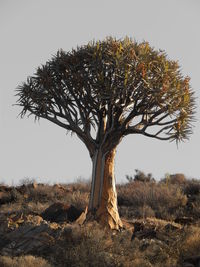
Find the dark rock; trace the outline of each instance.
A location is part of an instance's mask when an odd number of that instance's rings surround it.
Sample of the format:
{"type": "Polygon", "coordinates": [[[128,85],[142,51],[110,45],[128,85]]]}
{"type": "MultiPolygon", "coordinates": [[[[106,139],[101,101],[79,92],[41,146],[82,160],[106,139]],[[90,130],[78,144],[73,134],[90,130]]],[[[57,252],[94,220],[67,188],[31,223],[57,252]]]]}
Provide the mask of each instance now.
{"type": "Polygon", "coordinates": [[[72,222],[78,219],[78,217],[82,214],[83,210],[82,209],[78,209],[72,205],[69,205],[58,202],[53,204],[49,207],[43,212],[42,211],[41,217],[45,220],[52,222],[63,222],[67,221],[72,222]]]}
{"type": "Polygon", "coordinates": [[[144,229],[144,224],[140,222],[135,222],[134,225],[134,232],[136,232],[140,231],[144,229]]]}
{"type": "Polygon", "coordinates": [[[9,191],[10,188],[9,187],[4,185],[0,185],[0,192],[4,192],[9,191]]]}
{"type": "Polygon", "coordinates": [[[0,195],[0,205],[1,205],[12,202],[13,201],[13,197],[10,192],[5,192],[7,191],[2,192],[1,190],[0,195]]]}
{"type": "MultiPolygon", "coordinates": [[[[23,219],[23,223],[19,223],[17,227],[12,227],[11,231],[0,232],[0,254],[4,256],[16,256],[29,254],[36,255],[50,255],[59,249],[61,249],[64,241],[71,244],[73,241],[73,234],[72,230],[74,226],[66,223],[61,225],[54,222],[51,223],[44,220],[39,216],[29,215],[27,216],[19,217],[17,216],[13,217],[13,223],[17,224],[19,219],[23,219]]],[[[8,226],[9,230],[11,228],[8,226]]]]}
{"type": "Polygon", "coordinates": [[[183,266],[188,266],[186,264],[191,264],[196,267],[200,267],[200,254],[198,255],[197,255],[185,258],[184,260],[184,264],[186,265],[183,266]]]}
{"type": "Polygon", "coordinates": [[[152,228],[145,228],[145,225],[143,223],[137,222],[135,223],[134,224],[134,229],[133,234],[131,240],[132,240],[136,237],[140,239],[144,239],[142,238],[149,239],[156,238],[156,229],[152,228]]]}
{"type": "Polygon", "coordinates": [[[140,239],[144,239],[143,238],[147,239],[151,239],[156,238],[156,230],[152,229],[147,229],[141,232],[139,232],[135,235],[140,239]]]}
{"type": "Polygon", "coordinates": [[[134,229],[133,234],[131,238],[131,241],[135,239],[134,238],[138,236],[138,232],[140,232],[144,230],[144,224],[140,222],[135,222],[134,225],[134,229]]]}
{"type": "Polygon", "coordinates": [[[33,223],[28,223],[21,226],[12,231],[6,235],[6,239],[4,239],[5,242],[2,241],[1,246],[1,254],[4,255],[11,255],[15,256],[23,254],[40,253],[44,252],[45,250],[49,250],[55,243],[62,230],[58,225],[54,223],[50,224],[45,223],[45,221],[42,221],[40,225],[37,225],[33,223]]]}
{"type": "Polygon", "coordinates": [[[180,229],[181,228],[173,224],[169,223],[167,224],[166,224],[164,228],[165,228],[166,231],[175,231],[180,229]]]}

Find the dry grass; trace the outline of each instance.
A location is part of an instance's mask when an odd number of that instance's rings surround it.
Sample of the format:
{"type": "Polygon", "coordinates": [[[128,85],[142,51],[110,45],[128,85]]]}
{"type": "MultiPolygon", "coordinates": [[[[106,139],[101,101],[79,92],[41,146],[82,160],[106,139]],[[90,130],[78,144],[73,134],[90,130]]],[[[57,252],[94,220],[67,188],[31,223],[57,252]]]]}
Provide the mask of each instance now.
{"type": "Polygon", "coordinates": [[[27,256],[12,257],[14,258],[7,256],[0,256],[0,266],[3,267],[54,267],[50,264],[44,259],[40,257],[36,257],[31,255],[25,255],[27,256]]]}
{"type": "Polygon", "coordinates": [[[136,181],[118,187],[118,200],[120,208],[121,215],[130,218],[136,217],[138,218],[145,217],[149,216],[150,217],[155,215],[158,218],[166,219],[167,220],[174,219],[178,214],[185,206],[187,202],[187,197],[181,190],[178,186],[173,184],[157,183],[146,183],[136,181]]]}
{"type": "Polygon", "coordinates": [[[34,213],[35,214],[39,214],[45,210],[49,206],[56,202],[60,202],[73,205],[76,207],[83,209],[88,205],[89,199],[89,184],[83,181],[78,181],[80,182],[76,184],[62,185],[55,185],[51,186],[47,184],[35,184],[29,183],[29,179],[26,179],[24,184],[12,189],[10,194],[14,195],[14,198],[12,198],[12,201],[8,201],[8,203],[1,205],[0,214],[4,213],[5,214],[19,213],[28,214],[34,213]]]}
{"type": "MultiPolygon", "coordinates": [[[[144,179],[145,175],[140,173],[142,179],[130,180],[129,184],[117,185],[119,210],[122,218],[132,225],[136,222],[143,225],[144,229],[132,240],[133,229],[131,228],[117,232],[111,232],[104,229],[97,223],[89,223],[81,227],[75,224],[65,229],[56,242],[56,249],[53,247],[43,255],[38,254],[17,257],[13,258],[4,256],[0,256],[0,266],[11,267],[22,266],[57,266],[61,267],[76,266],[95,266],[144,267],[182,267],[185,258],[197,255],[200,250],[200,182],[197,180],[187,180],[184,175],[173,175],[157,183],[151,179],[144,179]],[[191,217],[194,223],[191,225],[185,225],[175,224],[174,221],[178,217],[191,217]],[[142,234],[152,229],[156,231],[156,236],[145,237],[142,234]]],[[[10,193],[13,197],[12,202],[1,205],[0,216],[4,219],[12,214],[40,214],[48,207],[57,201],[68,204],[72,204],[76,207],[84,209],[88,204],[90,188],[90,182],[79,179],[76,183],[65,185],[57,185],[51,186],[47,184],[37,184],[36,186],[26,180],[24,185],[11,189],[10,193]]]]}

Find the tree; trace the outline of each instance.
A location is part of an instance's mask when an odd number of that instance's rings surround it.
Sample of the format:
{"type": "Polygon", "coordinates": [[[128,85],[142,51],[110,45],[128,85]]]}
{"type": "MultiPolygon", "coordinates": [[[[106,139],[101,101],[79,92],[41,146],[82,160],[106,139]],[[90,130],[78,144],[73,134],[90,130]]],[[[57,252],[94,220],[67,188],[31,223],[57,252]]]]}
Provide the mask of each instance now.
{"type": "Polygon", "coordinates": [[[114,174],[114,161],[117,146],[125,136],[132,134],[138,134],[161,140],[181,141],[188,138],[192,131],[191,126],[195,107],[194,94],[189,83],[189,77],[183,77],[177,62],[168,59],[166,53],[161,50],[157,51],[146,42],[138,43],[127,37],[121,40],[109,37],[102,41],[92,42],[66,53],[61,49],[54,57],[44,65],[40,66],[32,77],[28,77],[27,81],[17,88],[18,105],[22,106],[21,118],[27,113],[35,116],[35,119],[44,118],[71,132],[75,133],[81,139],[88,149],[92,162],[92,179],[89,206],[89,213],[94,215],[99,221],[113,229],[118,229],[122,226],[117,207],[117,197],[114,174]]]}

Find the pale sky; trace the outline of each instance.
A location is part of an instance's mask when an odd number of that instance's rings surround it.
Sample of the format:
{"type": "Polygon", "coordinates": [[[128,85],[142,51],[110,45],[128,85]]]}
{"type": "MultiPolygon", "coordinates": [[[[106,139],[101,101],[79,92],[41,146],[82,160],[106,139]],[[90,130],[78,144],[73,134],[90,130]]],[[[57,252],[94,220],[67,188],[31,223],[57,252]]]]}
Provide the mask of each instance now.
{"type": "MultiPolygon", "coordinates": [[[[107,36],[121,38],[127,35],[139,41],[147,40],[155,49],[164,49],[171,59],[178,60],[182,68],[182,74],[191,76],[191,84],[196,94],[198,107],[196,116],[198,120],[200,113],[199,106],[200,82],[200,0],[194,0],[99,0],[0,0],[0,182],[11,183],[17,183],[25,177],[34,178],[41,182],[71,182],[79,177],[90,178],[91,174],[91,161],[88,153],[82,142],[75,136],[66,135],[65,130],[50,122],[41,119],[39,123],[34,123],[34,117],[21,119],[17,117],[21,108],[11,105],[16,102],[15,91],[16,87],[29,76],[33,74],[38,66],[46,61],[61,48],[66,51],[88,42],[93,39],[103,39],[107,36]]],[[[177,149],[176,144],[157,140],[142,136],[130,135],[118,146],[115,169],[117,182],[126,181],[125,174],[134,174],[134,169],[139,169],[147,173],[151,172],[156,179],[160,179],[167,173],[183,173],[189,177],[200,178],[200,162],[199,158],[200,150],[200,120],[195,123],[194,133],[188,142],[181,143],[177,149]]]]}

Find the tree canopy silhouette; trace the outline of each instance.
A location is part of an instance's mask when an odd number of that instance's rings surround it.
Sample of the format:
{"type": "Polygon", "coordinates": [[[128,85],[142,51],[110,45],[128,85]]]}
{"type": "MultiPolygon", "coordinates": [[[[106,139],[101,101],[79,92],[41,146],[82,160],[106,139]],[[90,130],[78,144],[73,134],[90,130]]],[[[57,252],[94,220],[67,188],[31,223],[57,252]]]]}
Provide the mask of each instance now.
{"type": "Polygon", "coordinates": [[[18,87],[18,105],[22,106],[21,117],[26,114],[34,115],[36,119],[44,118],[71,132],[75,133],[86,145],[93,163],[91,193],[89,207],[89,211],[94,214],[102,223],[108,224],[112,228],[118,229],[122,224],[118,213],[114,174],[114,158],[116,148],[124,136],[131,134],[138,134],[161,140],[181,141],[189,138],[192,131],[192,124],[195,106],[194,93],[189,83],[189,77],[184,77],[177,62],[169,59],[164,51],[154,49],[146,42],[138,43],[127,37],[119,40],[109,37],[102,41],[93,41],[69,52],[59,50],[55,56],[37,69],[36,73],[27,79],[27,81],[18,87]]]}

